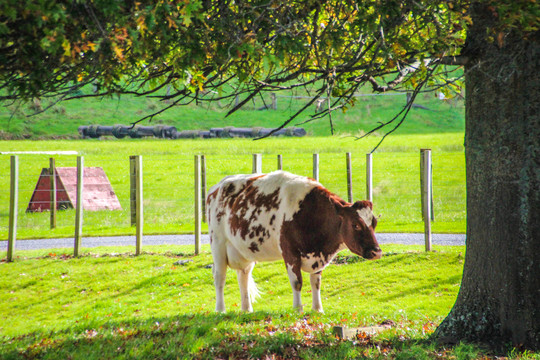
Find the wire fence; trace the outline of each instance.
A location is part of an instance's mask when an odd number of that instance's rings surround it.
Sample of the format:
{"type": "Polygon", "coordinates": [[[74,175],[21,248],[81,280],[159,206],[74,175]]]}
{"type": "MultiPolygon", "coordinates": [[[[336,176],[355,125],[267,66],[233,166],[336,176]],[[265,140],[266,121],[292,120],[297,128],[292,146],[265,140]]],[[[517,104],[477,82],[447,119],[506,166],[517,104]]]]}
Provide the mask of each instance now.
{"type": "MultiPolygon", "coordinates": [[[[168,234],[191,233],[195,230],[194,215],[194,156],[153,155],[143,156],[142,174],[143,180],[144,234],[168,234]]],[[[377,230],[387,232],[423,232],[420,178],[420,159],[418,153],[387,152],[373,155],[373,185],[372,189],[375,214],[382,215],[377,230]]],[[[19,157],[17,238],[73,237],[75,223],[76,183],[72,177],[58,177],[56,190],[57,202],[56,227],[51,230],[50,211],[27,211],[33,198],[44,208],[49,209],[50,191],[49,157],[45,155],[27,155],[19,157]],[[44,186],[38,187],[40,180],[44,186]]],[[[103,179],[88,172],[84,180],[86,193],[93,197],[84,208],[83,236],[98,236],[124,234],[135,234],[131,213],[131,199],[130,162],[129,157],[119,158],[96,156],[84,156],[84,168],[98,167],[103,169],[111,190],[117,198],[121,209],[115,210],[95,210],[92,206],[101,208],[109,206],[110,198],[96,198],[97,190],[104,187],[103,179]]],[[[433,232],[465,232],[465,221],[466,213],[464,156],[462,152],[433,153],[433,232]]],[[[351,185],[347,181],[346,153],[320,153],[319,158],[319,181],[331,191],[348,201],[348,186],[352,186],[353,200],[366,199],[366,155],[357,153],[351,153],[351,185]]],[[[252,158],[250,154],[205,155],[206,173],[206,190],[228,175],[252,172],[252,158]]],[[[5,189],[0,195],[0,234],[2,241],[9,238],[10,168],[5,156],[0,169],[0,188],[5,189]]],[[[281,154],[283,170],[306,176],[313,177],[313,153],[295,153],[291,154],[281,154]]],[[[262,154],[262,172],[269,172],[278,169],[278,154],[262,154]]],[[[76,156],[60,155],[55,157],[56,168],[77,168],[76,156]]]]}

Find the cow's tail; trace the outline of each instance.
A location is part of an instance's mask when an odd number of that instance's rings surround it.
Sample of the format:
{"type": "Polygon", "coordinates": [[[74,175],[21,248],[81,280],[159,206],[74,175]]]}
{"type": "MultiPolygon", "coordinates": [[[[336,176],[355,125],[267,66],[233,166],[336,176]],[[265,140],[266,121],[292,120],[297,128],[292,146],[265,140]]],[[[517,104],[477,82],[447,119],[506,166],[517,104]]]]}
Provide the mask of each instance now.
{"type": "Polygon", "coordinates": [[[247,288],[248,286],[248,295],[251,303],[255,302],[258,297],[260,297],[260,293],[254,280],[251,271],[249,274],[247,288]]]}

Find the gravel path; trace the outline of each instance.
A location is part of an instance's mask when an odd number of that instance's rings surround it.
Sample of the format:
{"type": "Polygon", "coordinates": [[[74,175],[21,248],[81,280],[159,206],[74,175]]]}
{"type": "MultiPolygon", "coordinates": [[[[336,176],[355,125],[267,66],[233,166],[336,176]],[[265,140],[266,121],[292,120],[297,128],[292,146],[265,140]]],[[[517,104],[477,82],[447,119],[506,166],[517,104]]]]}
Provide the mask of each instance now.
{"type": "MultiPolygon", "coordinates": [[[[73,238],[61,238],[59,239],[16,240],[16,250],[56,249],[59,248],[73,248],[74,242],[73,238]]],[[[424,245],[424,235],[416,233],[377,233],[377,239],[380,244],[391,244],[424,245]]],[[[112,237],[83,237],[82,242],[82,247],[86,248],[102,246],[135,246],[135,236],[116,236],[112,237]]],[[[148,245],[189,245],[194,244],[194,235],[145,235],[143,238],[143,246],[148,245]]],[[[466,236],[463,234],[433,234],[432,241],[432,245],[464,245],[466,236]]],[[[0,241],[0,251],[7,251],[7,241],[0,241]]],[[[209,243],[209,235],[202,235],[201,241],[203,245],[209,243]]]]}

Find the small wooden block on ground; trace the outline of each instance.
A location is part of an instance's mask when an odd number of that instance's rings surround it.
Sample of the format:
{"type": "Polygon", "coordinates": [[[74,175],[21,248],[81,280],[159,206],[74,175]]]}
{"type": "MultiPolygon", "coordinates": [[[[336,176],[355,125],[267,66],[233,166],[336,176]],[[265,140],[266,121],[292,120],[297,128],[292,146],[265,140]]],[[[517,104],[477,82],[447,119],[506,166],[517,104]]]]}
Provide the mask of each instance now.
{"type": "Polygon", "coordinates": [[[391,328],[391,325],[380,325],[378,326],[373,326],[354,328],[348,328],[340,326],[335,326],[333,329],[333,333],[342,339],[355,339],[358,334],[374,335],[380,332],[391,328]]]}

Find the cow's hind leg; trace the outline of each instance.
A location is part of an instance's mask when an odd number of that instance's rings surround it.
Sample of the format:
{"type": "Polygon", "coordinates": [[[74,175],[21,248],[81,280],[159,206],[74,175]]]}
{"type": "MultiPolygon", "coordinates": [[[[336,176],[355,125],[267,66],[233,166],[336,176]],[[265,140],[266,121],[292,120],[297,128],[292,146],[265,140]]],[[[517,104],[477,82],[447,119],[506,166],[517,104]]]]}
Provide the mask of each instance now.
{"type": "Polygon", "coordinates": [[[245,268],[241,270],[237,270],[237,274],[241,297],[241,310],[249,312],[253,312],[252,302],[257,292],[255,284],[252,277],[252,271],[256,262],[251,262],[245,268]]]}
{"type": "Polygon", "coordinates": [[[212,254],[214,263],[213,266],[213,272],[214,282],[216,294],[216,312],[225,312],[224,291],[226,277],[227,267],[227,252],[225,246],[217,246],[215,240],[212,244],[212,254]]]}
{"type": "Polygon", "coordinates": [[[321,299],[320,292],[322,273],[320,270],[319,272],[313,273],[310,274],[310,282],[312,293],[312,310],[318,312],[323,312],[323,309],[321,299]]]}
{"type": "Polygon", "coordinates": [[[302,281],[302,277],[299,264],[298,266],[286,264],[289,278],[293,293],[293,308],[303,312],[303,308],[301,298],[302,281]]]}

